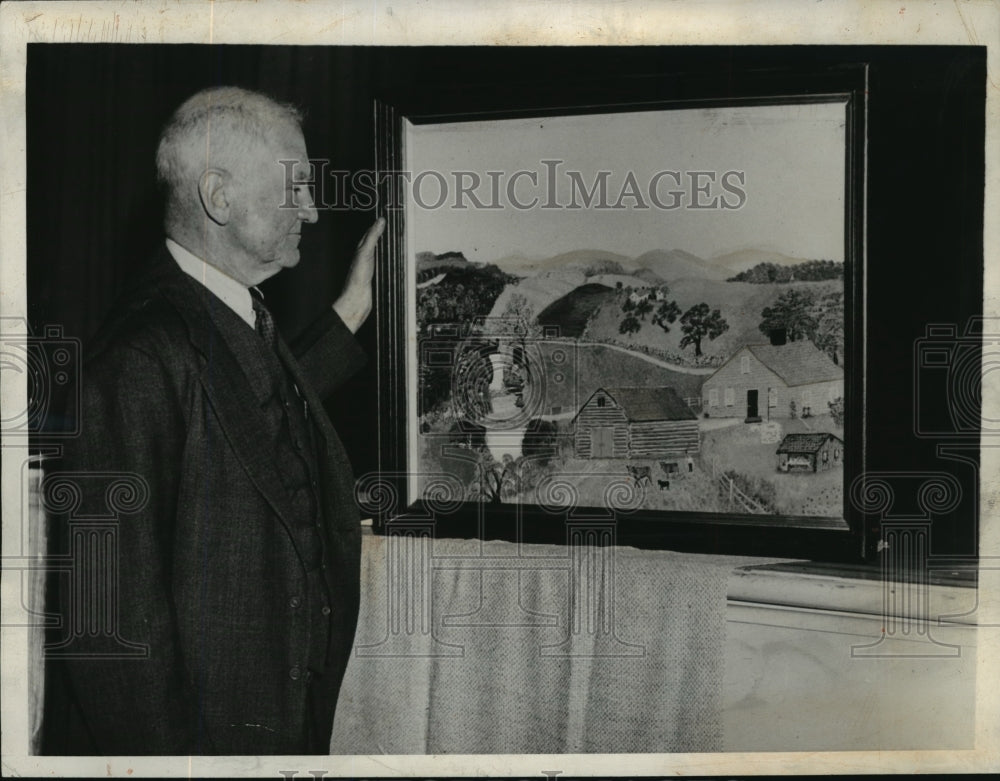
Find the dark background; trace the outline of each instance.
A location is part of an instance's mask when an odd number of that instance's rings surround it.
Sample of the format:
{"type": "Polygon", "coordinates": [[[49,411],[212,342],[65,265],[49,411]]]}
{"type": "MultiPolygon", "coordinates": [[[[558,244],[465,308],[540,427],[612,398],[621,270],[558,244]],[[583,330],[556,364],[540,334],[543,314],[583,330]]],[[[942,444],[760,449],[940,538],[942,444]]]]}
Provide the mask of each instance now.
{"type": "MultiPolygon", "coordinates": [[[[178,104],[201,87],[228,83],[258,89],[306,109],[304,130],[310,157],[330,159],[330,169],[358,170],[375,168],[374,99],[415,89],[462,86],[484,95],[515,82],[626,84],[630,78],[677,72],[708,72],[724,78],[750,68],[810,68],[847,62],[869,63],[867,219],[867,466],[874,472],[947,471],[961,481],[960,506],[934,518],[932,553],[965,557],[976,552],[978,500],[976,437],[970,438],[972,464],[940,458],[936,444],[956,437],[922,438],[914,430],[954,431],[948,404],[955,393],[946,371],[914,372],[914,349],[929,324],[956,324],[960,336],[969,318],[982,312],[982,252],[986,55],[983,47],[577,47],[569,48],[345,47],[29,44],[27,65],[28,307],[33,332],[55,323],[86,345],[130,277],[139,271],[162,240],[160,202],[154,178],[154,154],[160,128],[178,104]],[[921,389],[921,410],[914,411],[915,389],[921,389]]],[[[300,265],[264,284],[265,291],[286,338],[293,336],[335,299],[355,244],[375,216],[375,212],[321,212],[319,223],[304,230],[300,265]]],[[[366,370],[328,402],[329,411],[361,475],[377,464],[374,317],[358,335],[372,358],[366,370]]],[[[896,512],[917,511],[903,496],[896,512]]]]}

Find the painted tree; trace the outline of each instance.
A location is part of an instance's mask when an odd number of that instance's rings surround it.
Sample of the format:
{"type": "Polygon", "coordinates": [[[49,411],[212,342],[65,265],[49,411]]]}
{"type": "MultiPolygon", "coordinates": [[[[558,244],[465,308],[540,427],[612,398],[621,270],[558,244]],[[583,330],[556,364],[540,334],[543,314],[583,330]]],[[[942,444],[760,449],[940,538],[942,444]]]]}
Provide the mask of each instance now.
{"type": "Polygon", "coordinates": [[[651,321],[662,328],[665,333],[670,331],[670,324],[674,323],[681,314],[681,310],[676,301],[672,299],[670,302],[662,301],[651,321]]]}
{"type": "MultiPolygon", "coordinates": [[[[517,278],[500,271],[495,265],[481,267],[457,268],[443,266],[426,269],[421,273],[431,279],[440,274],[444,275],[438,282],[418,289],[416,301],[417,310],[418,368],[418,412],[422,415],[444,406],[449,399],[454,378],[454,369],[459,363],[458,352],[473,331],[477,320],[488,313],[505,287],[517,283],[517,278]],[[432,364],[423,361],[428,339],[436,359],[432,364]],[[448,359],[440,360],[445,353],[448,359]]],[[[437,258],[461,257],[461,253],[447,253],[437,258]]]]}
{"type": "Polygon", "coordinates": [[[508,454],[504,454],[499,462],[487,450],[480,451],[477,466],[477,474],[474,482],[470,487],[470,499],[495,504],[514,498],[521,489],[518,472],[519,466],[518,461],[508,454]]]}
{"type": "Polygon", "coordinates": [[[638,315],[641,320],[645,320],[646,315],[653,311],[653,304],[647,296],[636,303],[635,310],[635,314],[638,315]]]}
{"type": "Polygon", "coordinates": [[[815,302],[813,294],[809,291],[790,290],[781,294],[772,307],[766,307],[761,311],[762,320],[758,328],[764,335],[770,336],[771,332],[783,329],[789,341],[794,341],[808,337],[815,332],[816,324],[813,313],[815,302]]]}
{"type": "Polygon", "coordinates": [[[542,328],[537,322],[534,310],[525,296],[519,293],[514,293],[510,297],[500,317],[489,323],[489,330],[491,334],[513,337],[523,342],[529,339],[541,337],[542,333],[542,328]]]}
{"type": "Polygon", "coordinates": [[[679,344],[682,349],[689,345],[694,345],[696,358],[703,354],[701,347],[702,340],[707,337],[709,340],[713,340],[729,329],[729,323],[721,316],[719,308],[710,311],[707,304],[703,302],[689,308],[681,318],[683,336],[679,344]]]}
{"type": "Polygon", "coordinates": [[[844,345],[844,313],[843,294],[838,291],[826,295],[818,302],[814,306],[811,314],[815,323],[815,328],[809,337],[816,347],[828,355],[834,363],[839,365],[839,355],[843,355],[844,345]]]}
{"type": "Polygon", "coordinates": [[[828,402],[828,407],[835,426],[843,428],[844,422],[844,401],[843,397],[838,397],[832,401],[828,402]]]}
{"type": "Polygon", "coordinates": [[[522,388],[533,380],[527,359],[529,342],[533,343],[543,338],[544,330],[538,323],[533,308],[524,295],[514,292],[508,301],[500,317],[489,322],[488,327],[489,332],[506,338],[500,342],[507,344],[500,350],[506,352],[507,359],[503,361],[504,383],[507,388],[522,388]]]}
{"type": "Polygon", "coordinates": [[[493,368],[490,356],[497,351],[497,342],[476,337],[466,340],[456,349],[454,365],[451,369],[451,389],[455,408],[463,414],[474,420],[487,416],[493,411],[489,388],[493,378],[493,368]]]}
{"type": "Polygon", "coordinates": [[[621,322],[619,326],[619,332],[626,335],[638,332],[641,328],[641,322],[633,315],[629,313],[621,322]]]}
{"type": "Polygon", "coordinates": [[[542,464],[546,464],[555,456],[558,442],[557,435],[557,427],[555,422],[537,418],[528,421],[522,441],[521,451],[524,456],[536,459],[542,464]]]}

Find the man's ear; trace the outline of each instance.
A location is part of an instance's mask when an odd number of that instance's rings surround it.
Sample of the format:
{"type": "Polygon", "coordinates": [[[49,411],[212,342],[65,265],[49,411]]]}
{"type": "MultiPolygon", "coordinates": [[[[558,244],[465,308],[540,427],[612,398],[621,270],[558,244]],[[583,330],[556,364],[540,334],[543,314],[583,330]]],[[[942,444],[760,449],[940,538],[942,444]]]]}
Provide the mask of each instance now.
{"type": "Polygon", "coordinates": [[[207,216],[214,222],[220,225],[226,225],[230,218],[230,201],[227,183],[231,177],[227,171],[213,168],[204,171],[199,180],[199,195],[202,206],[207,216]]]}

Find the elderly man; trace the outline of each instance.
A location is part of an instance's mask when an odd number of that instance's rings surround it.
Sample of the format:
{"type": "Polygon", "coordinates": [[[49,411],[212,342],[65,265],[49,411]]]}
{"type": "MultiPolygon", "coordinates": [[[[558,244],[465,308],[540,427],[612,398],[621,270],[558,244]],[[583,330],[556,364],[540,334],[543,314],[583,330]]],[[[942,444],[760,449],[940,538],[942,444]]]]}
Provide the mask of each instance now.
{"type": "MultiPolygon", "coordinates": [[[[343,294],[292,350],[276,335],[273,321],[255,285],[298,262],[301,227],[318,219],[308,185],[310,170],[297,112],[260,94],[237,88],[216,88],[198,93],[181,105],[163,131],[157,154],[158,173],[166,188],[165,243],[157,263],[101,332],[83,369],[82,436],[67,452],[66,470],[79,473],[80,498],[72,516],[107,513],[107,475],[130,473],[143,485],[141,500],[118,511],[114,633],[73,632],[77,610],[69,578],[61,582],[61,605],[71,653],[53,672],[46,710],[46,751],[67,754],[327,754],[337,697],[352,645],[359,603],[360,530],[348,458],[320,400],[359,366],[363,356],[352,335],[370,312],[374,248],[385,224],[379,219],[359,245],[343,294]]],[[[72,575],[77,584],[107,575],[83,560],[72,575]]]]}

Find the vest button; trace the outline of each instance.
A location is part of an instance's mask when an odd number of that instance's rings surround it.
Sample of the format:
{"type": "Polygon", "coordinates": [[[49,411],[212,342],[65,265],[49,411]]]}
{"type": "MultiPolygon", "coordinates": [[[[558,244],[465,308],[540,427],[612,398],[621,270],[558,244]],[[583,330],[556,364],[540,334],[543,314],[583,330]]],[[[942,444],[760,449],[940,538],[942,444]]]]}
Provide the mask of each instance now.
{"type": "Polygon", "coordinates": [[[300,607],[302,603],[300,597],[296,596],[292,596],[289,600],[288,604],[291,608],[296,609],[300,607]]]}
{"type": "Polygon", "coordinates": [[[332,612],[330,607],[328,606],[323,606],[321,610],[322,614],[325,616],[329,616],[332,612]]]}
{"type": "Polygon", "coordinates": [[[299,666],[293,666],[289,671],[289,676],[294,682],[300,679],[302,675],[302,672],[299,666]]]}

